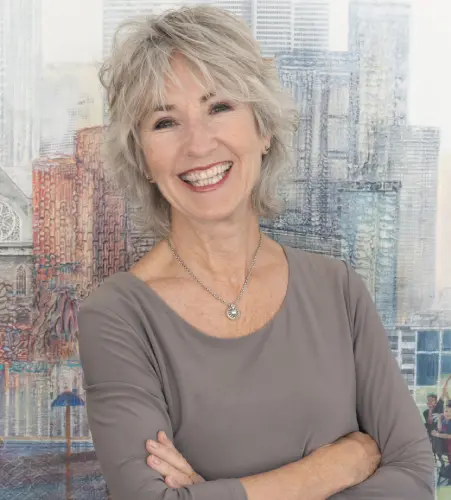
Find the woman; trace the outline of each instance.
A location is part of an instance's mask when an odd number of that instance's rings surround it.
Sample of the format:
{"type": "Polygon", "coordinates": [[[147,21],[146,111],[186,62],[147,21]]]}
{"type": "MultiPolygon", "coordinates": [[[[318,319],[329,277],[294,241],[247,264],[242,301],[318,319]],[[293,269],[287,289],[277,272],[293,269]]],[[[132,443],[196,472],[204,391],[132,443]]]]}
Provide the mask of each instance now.
{"type": "Polygon", "coordinates": [[[275,71],[262,56],[246,25],[227,13],[211,7],[200,6],[175,11],[133,23],[100,74],[108,93],[111,120],[108,145],[109,165],[162,240],[129,271],[110,276],[83,304],[79,315],[80,353],[84,370],[88,415],[96,451],[114,500],[196,499],[201,500],[393,499],[432,500],[432,453],[421,418],[388,348],[385,332],[363,282],[345,263],[281,246],[259,232],[259,216],[275,215],[278,205],[274,197],[275,181],[286,164],[296,117],[291,101],[281,91],[275,71]]]}

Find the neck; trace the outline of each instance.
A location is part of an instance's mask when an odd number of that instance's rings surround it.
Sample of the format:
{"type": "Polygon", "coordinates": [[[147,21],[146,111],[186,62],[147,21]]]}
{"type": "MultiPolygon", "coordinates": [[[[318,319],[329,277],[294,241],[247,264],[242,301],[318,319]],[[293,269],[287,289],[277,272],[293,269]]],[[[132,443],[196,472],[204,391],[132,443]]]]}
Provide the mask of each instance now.
{"type": "Polygon", "coordinates": [[[260,236],[259,219],[255,214],[251,214],[239,221],[227,221],[207,223],[202,223],[177,216],[173,213],[170,239],[175,249],[181,258],[194,274],[200,278],[208,278],[227,283],[235,287],[241,287],[247,275],[253,257],[257,248],[260,236]]]}

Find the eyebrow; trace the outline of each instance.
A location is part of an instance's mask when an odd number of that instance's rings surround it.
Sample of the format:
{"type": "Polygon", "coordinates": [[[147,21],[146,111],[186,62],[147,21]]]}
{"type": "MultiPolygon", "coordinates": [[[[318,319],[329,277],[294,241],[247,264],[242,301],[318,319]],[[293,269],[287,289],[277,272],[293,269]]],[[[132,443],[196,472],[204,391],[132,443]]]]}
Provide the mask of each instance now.
{"type": "MultiPolygon", "coordinates": [[[[153,109],[153,113],[160,112],[167,112],[176,109],[176,106],[172,104],[165,104],[167,105],[158,106],[153,109]]],[[[213,92],[209,92],[205,94],[198,100],[202,103],[204,103],[217,95],[213,92]]]]}

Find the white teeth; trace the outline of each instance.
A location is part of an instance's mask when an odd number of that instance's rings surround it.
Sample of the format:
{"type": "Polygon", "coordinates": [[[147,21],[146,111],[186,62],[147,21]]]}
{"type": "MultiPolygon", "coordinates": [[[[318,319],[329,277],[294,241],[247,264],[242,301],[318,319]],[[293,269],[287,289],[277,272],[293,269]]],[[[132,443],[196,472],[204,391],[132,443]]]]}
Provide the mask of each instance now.
{"type": "Polygon", "coordinates": [[[223,178],[226,172],[233,164],[232,162],[226,162],[216,165],[209,169],[205,170],[200,170],[191,172],[180,176],[183,180],[188,182],[196,186],[201,185],[206,185],[213,184],[217,182],[223,178]]]}
{"type": "Polygon", "coordinates": [[[202,186],[213,185],[217,183],[224,178],[227,172],[227,171],[220,174],[210,178],[197,181],[194,181],[188,182],[192,185],[197,187],[202,186]]]}

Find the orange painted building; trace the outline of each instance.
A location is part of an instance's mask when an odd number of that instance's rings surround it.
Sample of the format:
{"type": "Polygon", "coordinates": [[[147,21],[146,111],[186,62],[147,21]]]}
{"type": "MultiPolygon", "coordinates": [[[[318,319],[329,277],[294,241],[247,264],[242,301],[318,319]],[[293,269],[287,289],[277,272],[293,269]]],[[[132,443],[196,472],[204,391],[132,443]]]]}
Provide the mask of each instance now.
{"type": "Polygon", "coordinates": [[[88,266],[91,283],[94,288],[106,278],[118,271],[127,269],[127,224],[126,203],[124,197],[120,195],[112,183],[107,179],[104,162],[101,156],[101,148],[103,136],[103,127],[95,127],[80,131],[77,137],[76,146],[76,162],[85,172],[89,173],[90,185],[83,187],[89,190],[91,205],[83,208],[83,222],[89,230],[90,249],[85,246],[80,235],[77,242],[84,251],[89,261],[88,266]]]}
{"type": "Polygon", "coordinates": [[[127,217],[125,200],[106,178],[104,162],[101,158],[102,127],[80,130],[76,138],[75,156],[38,160],[33,167],[33,239],[35,274],[35,304],[33,328],[30,344],[33,358],[66,358],[74,352],[76,332],[78,328],[76,317],[77,303],[106,278],[116,272],[127,268],[127,217]]]}
{"type": "Polygon", "coordinates": [[[83,288],[95,287],[111,274],[124,269],[126,265],[127,227],[126,207],[125,200],[106,179],[104,164],[100,152],[103,127],[96,127],[80,131],[77,136],[75,157],[64,157],[40,160],[34,164],[33,175],[33,234],[36,277],[38,286],[45,286],[54,289],[79,285],[83,288]]]}

